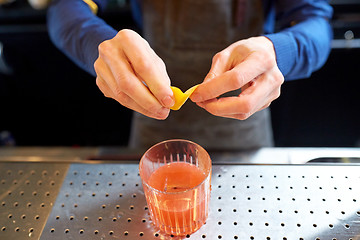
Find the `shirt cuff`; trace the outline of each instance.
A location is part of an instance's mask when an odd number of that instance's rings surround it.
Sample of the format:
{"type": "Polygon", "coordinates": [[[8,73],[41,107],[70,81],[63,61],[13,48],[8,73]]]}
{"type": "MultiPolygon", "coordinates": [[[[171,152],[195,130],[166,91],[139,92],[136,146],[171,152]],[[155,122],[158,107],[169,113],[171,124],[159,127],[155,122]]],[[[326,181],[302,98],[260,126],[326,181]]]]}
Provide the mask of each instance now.
{"type": "Polygon", "coordinates": [[[297,46],[296,42],[289,32],[281,32],[279,33],[269,34],[264,36],[271,40],[274,46],[276,55],[276,59],[278,67],[281,72],[285,78],[286,80],[286,75],[290,72],[294,65],[295,65],[297,56],[297,46]]]}

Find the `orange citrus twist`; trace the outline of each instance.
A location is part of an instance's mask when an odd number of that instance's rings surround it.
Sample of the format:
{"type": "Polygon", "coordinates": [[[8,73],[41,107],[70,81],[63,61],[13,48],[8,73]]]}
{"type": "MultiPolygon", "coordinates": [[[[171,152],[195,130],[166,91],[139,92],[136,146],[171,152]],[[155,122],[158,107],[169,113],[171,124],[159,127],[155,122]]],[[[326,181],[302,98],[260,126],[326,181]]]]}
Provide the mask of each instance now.
{"type": "Polygon", "coordinates": [[[175,104],[169,109],[175,110],[179,110],[181,107],[191,95],[196,89],[198,86],[197,84],[189,89],[184,93],[178,88],[176,87],[171,86],[171,88],[173,92],[175,100],[175,104]]]}

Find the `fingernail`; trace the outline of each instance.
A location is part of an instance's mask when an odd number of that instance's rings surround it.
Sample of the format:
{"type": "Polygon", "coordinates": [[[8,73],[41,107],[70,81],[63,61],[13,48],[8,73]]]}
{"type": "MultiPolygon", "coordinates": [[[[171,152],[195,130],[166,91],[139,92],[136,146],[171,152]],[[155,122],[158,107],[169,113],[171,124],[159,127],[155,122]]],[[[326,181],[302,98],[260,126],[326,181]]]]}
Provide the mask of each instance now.
{"type": "Polygon", "coordinates": [[[172,107],[175,103],[173,99],[169,96],[167,96],[162,99],[162,104],[163,106],[168,108],[172,107]]]}
{"type": "Polygon", "coordinates": [[[163,119],[167,118],[168,115],[170,110],[167,108],[162,108],[157,112],[157,116],[161,119],[163,119]]]}

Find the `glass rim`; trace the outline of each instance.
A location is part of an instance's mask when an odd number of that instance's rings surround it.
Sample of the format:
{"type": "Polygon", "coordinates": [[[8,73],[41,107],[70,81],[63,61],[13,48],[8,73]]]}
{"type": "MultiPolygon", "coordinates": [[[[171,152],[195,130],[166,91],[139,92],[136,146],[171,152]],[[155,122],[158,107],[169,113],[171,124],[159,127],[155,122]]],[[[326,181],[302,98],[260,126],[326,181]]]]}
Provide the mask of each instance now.
{"type": "Polygon", "coordinates": [[[208,153],[203,147],[196,143],[189,140],[181,139],[173,139],[169,140],[166,140],[158,143],[149,148],[142,156],[140,160],[139,167],[140,179],[141,177],[142,184],[149,188],[151,190],[159,193],[166,194],[176,195],[177,194],[183,194],[193,190],[197,188],[203,184],[207,179],[211,177],[211,173],[212,171],[211,166],[212,164],[211,159],[208,153]],[[145,182],[141,176],[142,161],[144,157],[149,151],[158,146],[168,142],[186,142],[195,145],[205,152],[210,162],[210,169],[211,170],[207,171],[207,175],[204,174],[205,176],[203,180],[197,185],[193,187],[182,191],[176,192],[168,192],[160,190],[157,189],[151,186],[147,183],[145,182]]]}

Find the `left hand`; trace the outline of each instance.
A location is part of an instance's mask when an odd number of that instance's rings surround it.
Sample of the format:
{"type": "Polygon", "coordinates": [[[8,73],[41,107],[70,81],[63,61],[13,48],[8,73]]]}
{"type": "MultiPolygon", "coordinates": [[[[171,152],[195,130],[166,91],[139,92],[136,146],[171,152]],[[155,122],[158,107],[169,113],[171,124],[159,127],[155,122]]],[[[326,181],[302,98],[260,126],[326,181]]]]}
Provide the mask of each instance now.
{"type": "Polygon", "coordinates": [[[274,47],[271,41],[268,38],[260,36],[247,39],[236,42],[214,56],[211,68],[203,83],[201,83],[191,97],[191,100],[197,103],[197,105],[203,108],[213,115],[229,118],[244,120],[248,118],[253,114],[269,106],[271,102],[280,96],[280,90],[281,86],[284,81],[284,77],[278,68],[276,62],[276,57],[274,47]],[[237,96],[225,97],[218,97],[221,95],[228,92],[241,89],[241,93],[237,96]]]}

